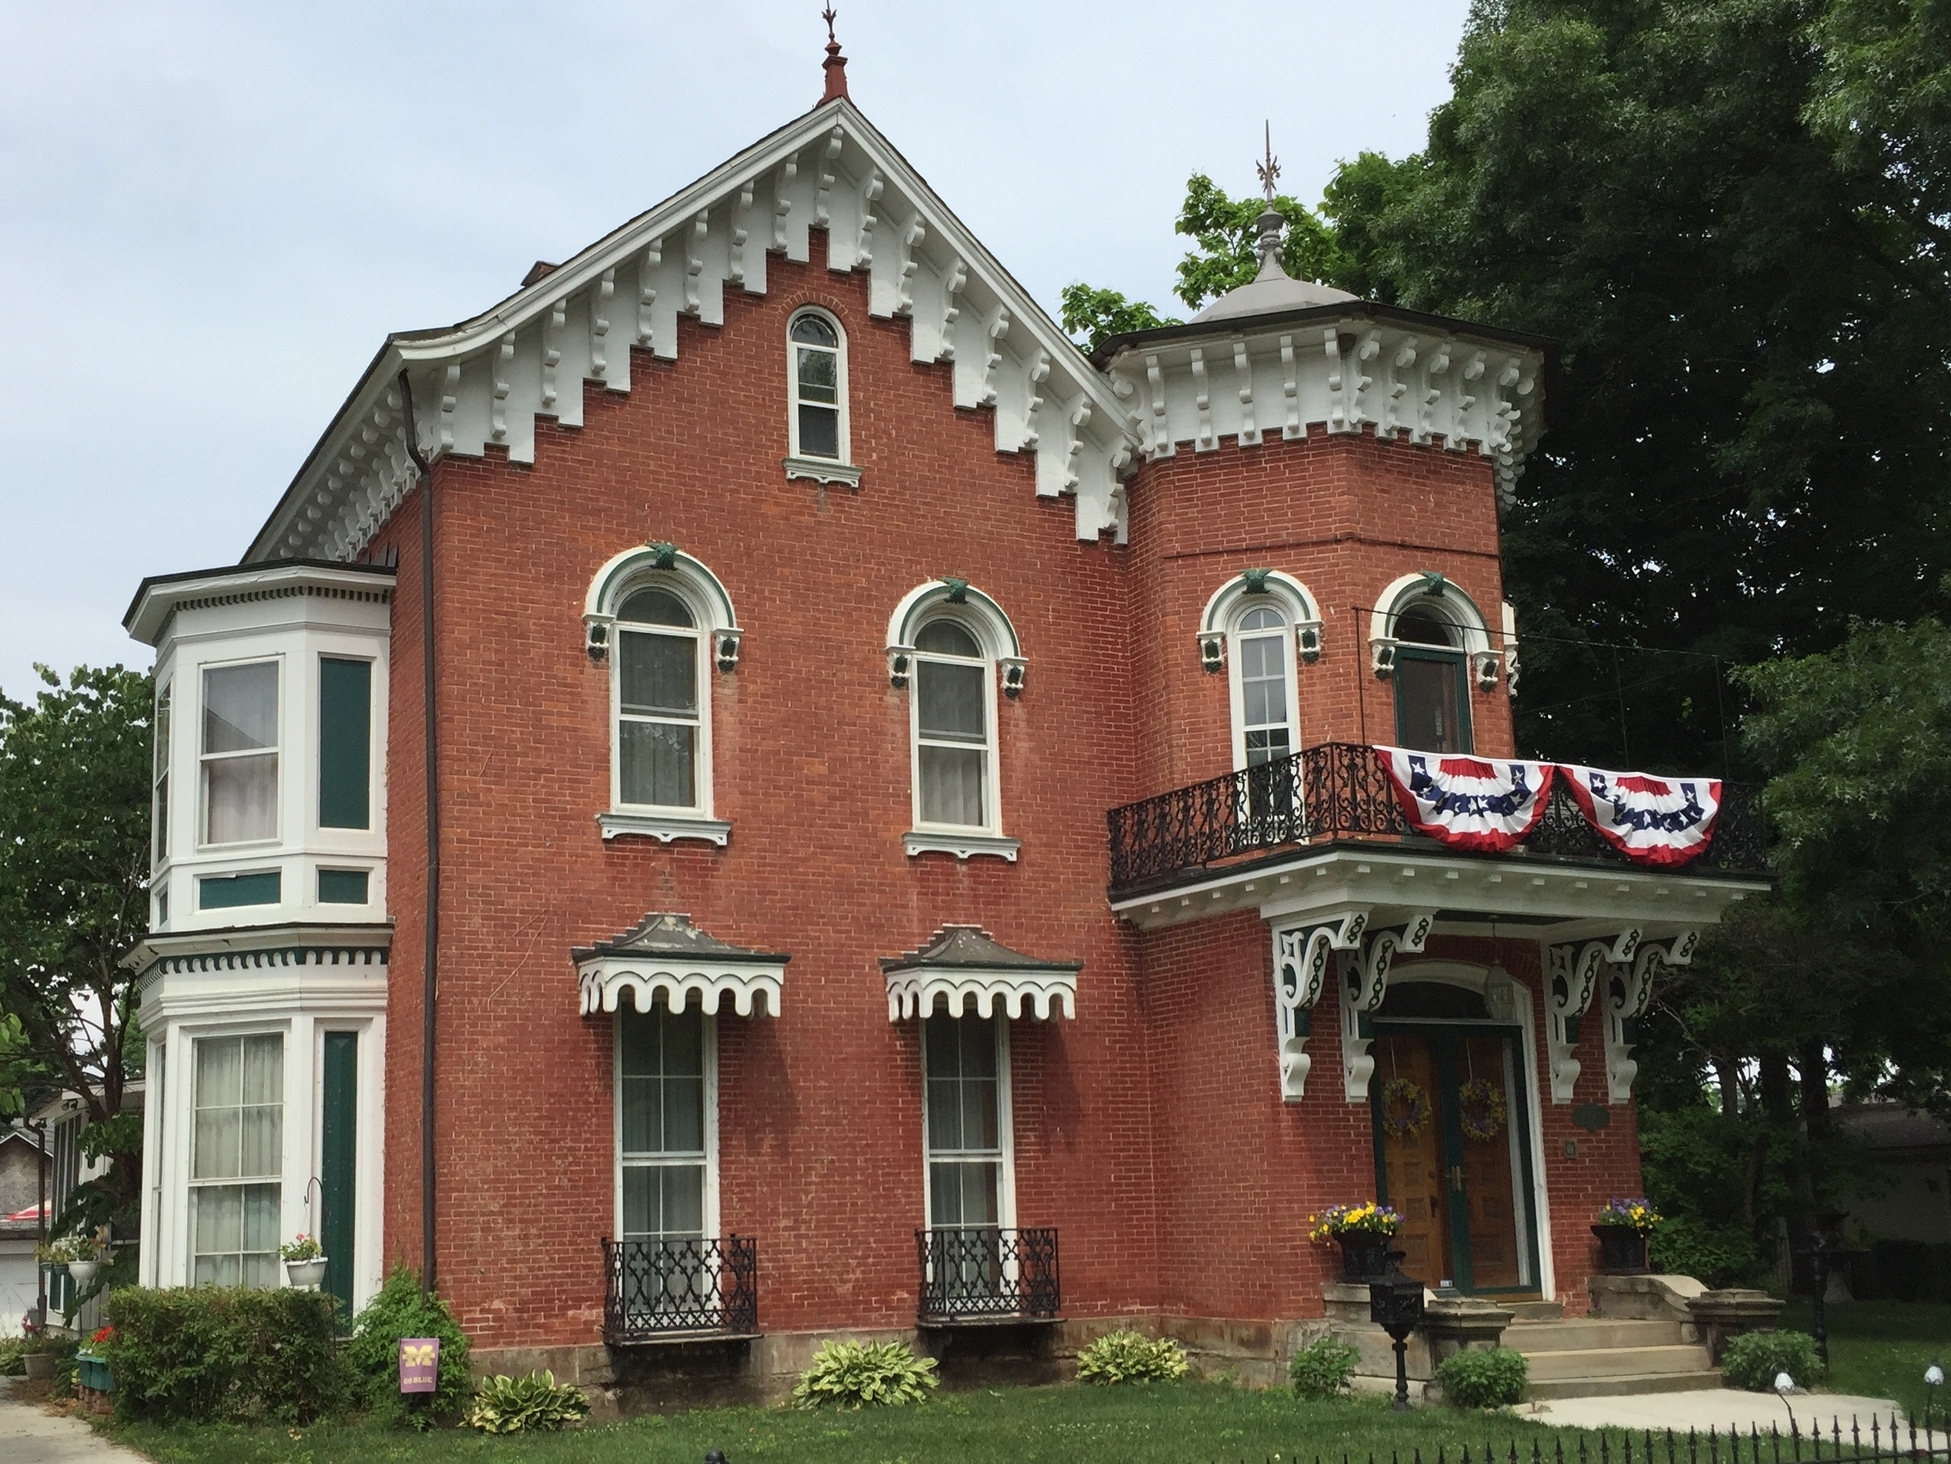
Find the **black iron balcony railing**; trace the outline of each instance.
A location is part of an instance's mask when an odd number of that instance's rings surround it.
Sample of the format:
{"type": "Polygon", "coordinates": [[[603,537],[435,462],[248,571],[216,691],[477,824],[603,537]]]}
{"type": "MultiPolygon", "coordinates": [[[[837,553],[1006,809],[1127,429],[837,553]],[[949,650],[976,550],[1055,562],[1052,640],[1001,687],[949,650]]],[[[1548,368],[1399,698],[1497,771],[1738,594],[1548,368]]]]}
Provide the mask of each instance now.
{"type": "Polygon", "coordinates": [[[606,1279],[604,1326],[606,1340],[613,1343],[653,1340],[682,1333],[714,1333],[729,1336],[757,1335],[757,1264],[755,1239],[735,1235],[721,1239],[603,1240],[606,1279]]]}
{"type": "MultiPolygon", "coordinates": [[[[1182,788],[1108,811],[1111,886],[1115,891],[1169,882],[1176,877],[1238,856],[1290,846],[1349,840],[1398,842],[1409,846],[1438,847],[1434,840],[1409,829],[1373,748],[1361,744],[1325,743],[1279,760],[1182,788]]],[[[1763,872],[1768,868],[1759,787],[1727,782],[1709,848],[1685,868],[1696,871],[1763,872]]],[[[1555,781],[1543,818],[1520,848],[1528,855],[1624,866],[1628,863],[1587,821],[1562,780],[1555,781]]]]}
{"type": "Polygon", "coordinates": [[[1020,1229],[978,1226],[916,1230],[921,1280],[920,1320],[938,1322],[1057,1318],[1061,1306],[1057,1230],[1050,1227],[1020,1229]]]}

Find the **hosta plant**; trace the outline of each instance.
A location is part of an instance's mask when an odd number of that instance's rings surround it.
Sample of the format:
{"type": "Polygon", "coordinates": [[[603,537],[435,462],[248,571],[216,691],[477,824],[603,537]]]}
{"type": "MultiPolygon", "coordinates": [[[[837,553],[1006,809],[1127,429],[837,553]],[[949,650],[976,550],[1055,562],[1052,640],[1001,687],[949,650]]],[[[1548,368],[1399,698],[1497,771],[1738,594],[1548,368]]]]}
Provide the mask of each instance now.
{"type": "Polygon", "coordinates": [[[1110,1384],[1181,1378],[1188,1372],[1189,1364],[1183,1349],[1170,1338],[1150,1339],[1134,1331],[1116,1331],[1098,1338],[1078,1353],[1078,1379],[1110,1384]]]}
{"type": "Polygon", "coordinates": [[[921,1402],[938,1383],[935,1360],[917,1357],[906,1344],[841,1341],[824,1343],[794,1388],[791,1401],[798,1407],[857,1409],[869,1406],[901,1406],[921,1402]]]}
{"type": "Polygon", "coordinates": [[[572,1385],[558,1385],[549,1370],[517,1378],[500,1375],[483,1380],[467,1418],[471,1426],[492,1434],[511,1434],[532,1431],[554,1431],[580,1422],[589,1411],[589,1402],[583,1391],[572,1385]]]}

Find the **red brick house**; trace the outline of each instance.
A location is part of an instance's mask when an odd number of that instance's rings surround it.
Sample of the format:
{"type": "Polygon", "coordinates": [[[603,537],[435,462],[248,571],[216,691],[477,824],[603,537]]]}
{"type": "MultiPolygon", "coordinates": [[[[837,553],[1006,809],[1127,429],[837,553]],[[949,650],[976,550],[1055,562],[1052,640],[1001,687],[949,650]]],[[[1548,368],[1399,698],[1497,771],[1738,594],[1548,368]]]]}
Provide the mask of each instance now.
{"type": "Polygon", "coordinates": [[[1380,1194],[1405,1212],[1407,1267],[1436,1286],[1583,1309],[1596,1207],[1639,1183],[1629,1027],[1656,972],[1763,877],[1751,805],[1726,788],[1710,844],[1684,866],[1637,863],[1604,840],[1561,786],[1518,848],[1478,853],[1410,829],[1371,744],[1509,759],[1519,641],[1500,578],[1498,518],[1543,427],[1544,342],[1372,303],[1282,275],[1277,261],[1187,324],[1118,337],[1085,358],[849,100],[836,56],[821,104],[468,322],[389,337],[236,567],[144,581],[127,624],[159,653],[155,930],[138,956],[151,1079],[145,1280],[277,1282],[276,1241],[321,1232],[331,1288],[356,1305],[396,1262],[429,1268],[491,1366],[551,1350],[559,1373],[719,1368],[773,1388],[824,1335],[877,1332],[970,1349],[974,1322],[1055,1345],[1124,1320],[1244,1361],[1273,1365],[1339,1265],[1304,1237],[1311,1212],[1380,1194]]]}

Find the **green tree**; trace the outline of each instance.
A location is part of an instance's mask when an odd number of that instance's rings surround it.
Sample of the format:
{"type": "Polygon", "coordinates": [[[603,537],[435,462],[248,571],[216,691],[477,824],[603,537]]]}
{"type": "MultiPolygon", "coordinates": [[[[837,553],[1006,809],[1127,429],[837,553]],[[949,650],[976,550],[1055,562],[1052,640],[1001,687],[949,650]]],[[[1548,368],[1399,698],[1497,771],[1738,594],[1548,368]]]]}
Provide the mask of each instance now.
{"type": "Polygon", "coordinates": [[[1130,300],[1120,292],[1096,288],[1081,282],[1065,286],[1061,293],[1061,324],[1088,354],[1111,335],[1181,323],[1176,317],[1163,316],[1147,302],[1130,300]]]}
{"type": "Polygon", "coordinates": [[[147,931],[152,688],[149,677],[119,668],[80,668],[66,682],[39,667],[45,685],[31,704],[0,697],[0,1011],[20,1026],[30,1061],[43,1066],[53,1083],[73,1090],[86,1106],[92,1132],[83,1141],[110,1158],[110,1170],[79,1207],[78,1218],[92,1224],[132,1211],[140,1192],[140,1129],[119,1117],[126,1080],[140,1068],[140,1034],[134,1030],[133,995],[123,960],[147,931]]]}

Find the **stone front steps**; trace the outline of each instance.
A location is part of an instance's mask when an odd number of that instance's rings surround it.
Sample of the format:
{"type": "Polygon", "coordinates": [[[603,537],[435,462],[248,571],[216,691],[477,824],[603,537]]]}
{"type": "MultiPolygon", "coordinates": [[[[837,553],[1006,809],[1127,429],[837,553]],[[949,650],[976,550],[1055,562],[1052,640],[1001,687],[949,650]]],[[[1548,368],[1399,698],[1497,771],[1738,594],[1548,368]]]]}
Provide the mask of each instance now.
{"type": "Polygon", "coordinates": [[[1706,1347],[1687,1340],[1680,1323],[1662,1320],[1556,1319],[1520,1316],[1503,1334],[1502,1345],[1525,1354],[1529,1366],[1531,1399],[1642,1394],[1720,1388],[1723,1383],[1706,1347]]]}

